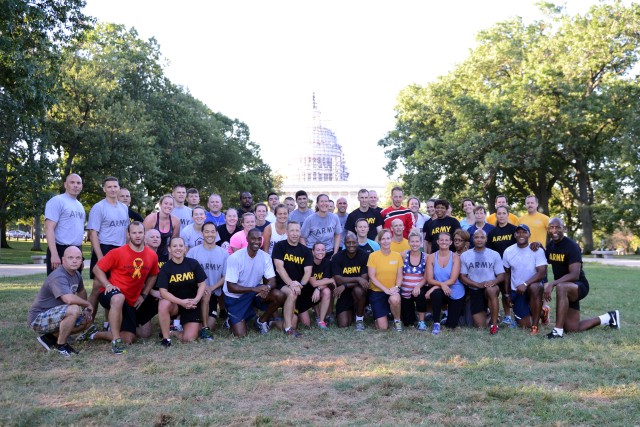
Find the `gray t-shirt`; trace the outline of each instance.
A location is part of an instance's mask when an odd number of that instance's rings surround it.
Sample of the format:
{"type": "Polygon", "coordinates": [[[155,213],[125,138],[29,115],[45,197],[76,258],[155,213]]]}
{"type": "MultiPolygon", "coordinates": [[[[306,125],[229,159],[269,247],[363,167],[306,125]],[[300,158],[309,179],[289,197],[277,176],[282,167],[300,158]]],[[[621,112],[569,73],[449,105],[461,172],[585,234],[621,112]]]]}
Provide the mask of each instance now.
{"type": "Polygon", "coordinates": [[[461,274],[467,274],[470,279],[476,282],[483,282],[495,279],[498,274],[504,273],[504,270],[501,257],[498,252],[487,248],[485,248],[479,252],[474,249],[467,250],[460,256],[461,262],[461,274]]]}
{"type": "Polygon", "coordinates": [[[324,244],[327,252],[332,252],[334,247],[334,235],[342,233],[342,227],[336,214],[330,213],[323,217],[315,213],[306,219],[301,229],[301,237],[305,239],[306,245],[308,248],[312,248],[315,243],[319,242],[324,244]]]}
{"type": "Polygon", "coordinates": [[[194,224],[192,223],[183,228],[180,232],[180,236],[184,239],[186,244],[189,248],[193,248],[199,245],[203,245],[204,239],[202,233],[203,232],[199,232],[194,229],[194,224]]]}
{"type": "Polygon", "coordinates": [[[300,211],[298,210],[300,209],[296,209],[290,213],[289,216],[289,221],[294,221],[299,222],[302,226],[307,218],[314,214],[314,213],[311,209],[307,209],[304,213],[300,211]]]}
{"type": "Polygon", "coordinates": [[[181,231],[188,225],[193,223],[192,214],[192,209],[184,205],[179,206],[175,206],[171,214],[179,218],[180,222],[181,231]]]}
{"type": "Polygon", "coordinates": [[[128,212],[127,206],[117,200],[116,205],[111,205],[105,198],[91,208],[87,225],[87,229],[97,231],[100,244],[119,246],[126,244],[126,230],[130,222],[128,212]]]}
{"type": "MultiPolygon", "coordinates": [[[[205,272],[207,276],[206,285],[211,286],[220,280],[220,278],[226,274],[227,262],[229,255],[226,250],[222,249],[217,245],[210,249],[205,248],[204,245],[199,245],[190,249],[187,254],[187,257],[195,259],[198,261],[205,272]]],[[[219,296],[223,290],[221,286],[214,291],[215,295],[219,296]]]]}
{"type": "Polygon", "coordinates": [[[74,245],[79,246],[82,244],[84,236],[85,212],[81,202],[65,193],[52,197],[46,204],[45,211],[45,218],[56,223],[55,230],[55,243],[62,245],[74,245]]]}
{"type": "Polygon", "coordinates": [[[50,274],[45,280],[41,288],[35,298],[31,308],[28,314],[28,325],[30,326],[38,315],[52,308],[65,304],[59,297],[69,294],[76,294],[84,289],[83,281],[80,272],[76,271],[71,275],[67,272],[63,266],[61,265],[50,274]]]}
{"type": "Polygon", "coordinates": [[[231,293],[228,289],[228,282],[236,283],[244,287],[256,287],[262,284],[262,277],[269,279],[276,276],[271,258],[266,252],[259,250],[254,258],[250,257],[247,252],[247,248],[242,248],[229,256],[227,263],[227,267],[224,286],[223,290],[226,296],[233,298],[239,298],[242,294],[231,293]]]}
{"type": "Polygon", "coordinates": [[[544,250],[540,249],[534,252],[528,245],[523,248],[519,248],[517,244],[513,244],[506,249],[503,254],[503,264],[505,268],[511,268],[511,289],[514,290],[521,284],[535,275],[537,266],[546,266],[547,262],[544,250]]]}
{"type": "Polygon", "coordinates": [[[344,244],[344,238],[346,237],[347,229],[346,231],[345,226],[348,216],[348,215],[345,211],[345,213],[342,217],[338,214],[336,214],[340,222],[340,224],[342,228],[340,240],[340,246],[341,248],[344,244]]]}

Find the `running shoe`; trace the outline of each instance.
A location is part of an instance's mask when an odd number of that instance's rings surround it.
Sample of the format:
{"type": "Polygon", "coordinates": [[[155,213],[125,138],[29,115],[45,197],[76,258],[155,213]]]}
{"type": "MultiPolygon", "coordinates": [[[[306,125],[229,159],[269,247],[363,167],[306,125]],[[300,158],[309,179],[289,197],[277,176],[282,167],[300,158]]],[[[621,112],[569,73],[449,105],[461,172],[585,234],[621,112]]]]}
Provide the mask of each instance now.
{"type": "Polygon", "coordinates": [[[613,311],[609,311],[608,313],[610,316],[609,327],[616,329],[620,329],[620,315],[619,310],[615,310],[613,311]]]}
{"type": "Polygon", "coordinates": [[[362,320],[356,320],[355,329],[358,332],[364,331],[365,329],[364,321],[362,320]]]}
{"type": "Polygon", "coordinates": [[[98,331],[97,327],[93,324],[91,326],[82,333],[76,337],[76,342],[80,343],[81,342],[90,340],[92,334],[96,333],[98,331]]]}
{"type": "Polygon", "coordinates": [[[202,327],[200,331],[200,339],[204,341],[212,341],[215,339],[214,338],[211,331],[209,327],[202,327]]]}
{"type": "Polygon", "coordinates": [[[558,334],[554,328],[551,332],[546,335],[547,339],[556,339],[563,338],[563,336],[558,334]]]}
{"type": "Polygon", "coordinates": [[[432,335],[439,335],[441,329],[440,328],[440,323],[434,323],[432,329],[432,335]]]}
{"type": "Polygon", "coordinates": [[[284,332],[287,336],[296,337],[296,338],[301,337],[304,335],[291,327],[288,331],[284,331],[284,332]]]}
{"type": "Polygon", "coordinates": [[[531,326],[529,334],[532,336],[538,335],[539,332],[538,327],[539,326],[531,326]]]}
{"type": "Polygon", "coordinates": [[[497,334],[499,329],[497,324],[495,325],[491,324],[493,325],[490,325],[490,334],[493,335],[497,334]]]}
{"type": "Polygon", "coordinates": [[[327,324],[331,324],[335,323],[335,319],[333,315],[330,314],[325,317],[325,321],[327,324]]]}
{"type": "Polygon", "coordinates": [[[416,328],[419,331],[426,331],[427,329],[427,327],[424,321],[420,320],[421,321],[418,321],[416,328]]]}
{"type": "Polygon", "coordinates": [[[118,339],[113,340],[111,344],[112,348],[112,352],[117,355],[119,355],[127,353],[126,347],[122,339],[118,338],[118,339]]]}
{"type": "Polygon", "coordinates": [[[223,323],[223,327],[226,329],[230,329],[231,328],[230,325],[229,318],[227,318],[223,323]]]}
{"type": "Polygon", "coordinates": [[[52,348],[56,348],[57,342],[57,338],[51,333],[47,333],[37,338],[37,341],[49,352],[52,348]]]}
{"type": "Polygon", "coordinates": [[[395,320],[394,323],[394,327],[396,332],[402,332],[403,330],[403,326],[401,321],[397,320],[395,320]]]}
{"type": "Polygon", "coordinates": [[[175,324],[170,326],[170,332],[183,332],[183,328],[181,324],[175,324]]]}
{"type": "Polygon", "coordinates": [[[365,306],[365,316],[369,317],[373,317],[373,312],[372,308],[370,304],[369,304],[365,306]]]}
{"type": "Polygon", "coordinates": [[[541,322],[543,326],[549,325],[549,319],[550,307],[548,306],[543,306],[541,310],[541,322]]]}
{"type": "Polygon", "coordinates": [[[325,331],[329,329],[326,322],[322,321],[318,321],[317,324],[317,325],[321,330],[325,331]]]}
{"type": "Polygon", "coordinates": [[[426,322],[434,320],[433,319],[433,314],[431,313],[426,313],[425,318],[425,320],[426,322]]]}
{"type": "Polygon", "coordinates": [[[501,323],[509,327],[510,328],[514,328],[516,327],[516,323],[514,319],[511,316],[507,315],[508,316],[505,316],[501,323]]]}
{"type": "Polygon", "coordinates": [[[268,333],[270,329],[268,322],[260,322],[258,318],[256,318],[255,325],[256,330],[260,332],[262,334],[268,334],[268,333]]]}
{"type": "Polygon", "coordinates": [[[64,344],[60,345],[56,345],[56,349],[59,354],[63,357],[68,358],[73,354],[67,347],[71,347],[67,345],[69,344],[64,344]]]}
{"type": "Polygon", "coordinates": [[[160,343],[161,346],[166,348],[171,347],[172,344],[171,339],[162,339],[162,341],[160,343]]]}

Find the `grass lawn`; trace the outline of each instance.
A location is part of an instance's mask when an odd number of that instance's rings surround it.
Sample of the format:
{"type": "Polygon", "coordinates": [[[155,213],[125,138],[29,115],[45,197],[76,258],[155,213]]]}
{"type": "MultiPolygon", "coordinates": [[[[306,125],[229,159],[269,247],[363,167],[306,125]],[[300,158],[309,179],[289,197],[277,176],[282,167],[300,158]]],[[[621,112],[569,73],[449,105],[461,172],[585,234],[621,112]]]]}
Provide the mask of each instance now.
{"type": "Polygon", "coordinates": [[[262,426],[333,425],[378,426],[437,425],[623,426],[637,425],[640,419],[640,324],[638,270],[632,268],[585,265],[592,291],[582,303],[583,317],[593,317],[615,308],[621,310],[622,330],[615,331],[602,327],[549,342],[543,335],[531,337],[524,331],[503,329],[494,337],[485,330],[444,331],[439,337],[409,329],[402,333],[374,331],[369,320],[365,333],[335,329],[324,333],[313,327],[300,339],[289,338],[275,330],[265,337],[253,332],[245,339],[232,339],[226,330],[215,330],[215,342],[180,345],[164,350],[155,338],[132,345],[127,355],[113,356],[107,342],[92,342],[78,347],[82,353],[68,361],[53,353],[46,354],[25,324],[26,314],[44,276],[0,279],[0,329],[3,339],[0,402],[0,425],[134,425],[138,426],[199,425],[258,425],[262,426]]]}
{"type": "MultiPolygon", "coordinates": [[[[20,240],[18,241],[12,240],[7,243],[12,247],[10,249],[0,248],[0,263],[5,264],[31,264],[31,256],[36,255],[46,255],[47,244],[45,240],[41,241],[41,247],[44,251],[31,251],[33,244],[33,240],[20,240]]],[[[86,259],[90,259],[91,255],[91,248],[90,243],[87,242],[82,244],[83,255],[86,259]]]]}

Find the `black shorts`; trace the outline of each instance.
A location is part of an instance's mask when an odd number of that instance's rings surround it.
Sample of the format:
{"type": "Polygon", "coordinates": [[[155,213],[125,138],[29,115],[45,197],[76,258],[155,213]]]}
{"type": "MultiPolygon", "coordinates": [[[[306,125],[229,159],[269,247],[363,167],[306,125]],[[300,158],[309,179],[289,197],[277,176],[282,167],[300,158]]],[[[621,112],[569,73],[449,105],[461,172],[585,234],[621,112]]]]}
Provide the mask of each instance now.
{"type": "Polygon", "coordinates": [[[303,313],[318,304],[312,301],[312,297],[314,292],[316,288],[308,284],[304,286],[303,285],[301,293],[297,298],[296,303],[296,310],[298,314],[303,313]]]}
{"type": "Polygon", "coordinates": [[[586,297],[588,295],[589,291],[589,286],[588,282],[582,282],[579,281],[575,282],[578,287],[579,297],[578,295],[578,300],[573,302],[569,301],[569,308],[579,311],[580,311],[580,305],[579,301],[586,297]]]}
{"type": "Polygon", "coordinates": [[[337,300],[335,305],[336,315],[338,315],[343,312],[348,311],[355,311],[355,305],[351,289],[345,289],[337,300]]]}
{"type": "Polygon", "coordinates": [[[158,300],[154,297],[148,294],[148,296],[136,311],[136,317],[137,325],[140,326],[145,324],[152,320],[158,313],[158,300]]]}
{"type": "Polygon", "coordinates": [[[218,308],[218,298],[220,297],[214,294],[211,294],[209,301],[209,316],[217,319],[219,315],[218,308]]]}
{"type": "Polygon", "coordinates": [[[474,315],[478,313],[482,312],[486,313],[488,306],[487,300],[484,289],[480,289],[476,290],[472,290],[470,294],[470,304],[471,314],[474,315]]]}
{"type": "MultiPolygon", "coordinates": [[[[90,269],[89,273],[90,279],[94,279],[94,275],[93,270],[98,261],[97,256],[93,250],[92,251],[91,256],[90,269]]],[[[100,244],[100,246],[103,256],[107,254],[110,251],[119,247],[119,246],[110,245],[106,245],[100,244]]],[[[110,275],[107,271],[107,277],[110,277],[110,275]]]]}
{"type": "MultiPolygon", "coordinates": [[[[49,248],[47,247],[46,255],[45,259],[47,275],[51,274],[53,270],[51,266],[51,253],[49,248]]],[[[74,245],[62,245],[56,243],[56,248],[59,258],[62,259],[64,252],[67,248],[71,246],[76,246],[74,245]]],[[[81,264],[79,270],[77,271],[81,272],[85,264],[81,264]]],[[[82,251],[81,245],[76,247],[82,251]]],[[[83,261],[84,263],[84,256],[83,261]]]]}
{"type": "MultiPolygon", "coordinates": [[[[130,305],[125,301],[122,308],[122,316],[121,331],[129,332],[135,334],[137,322],[136,321],[136,309],[130,305]]],[[[111,309],[110,301],[113,296],[122,293],[116,289],[106,294],[102,291],[99,295],[99,301],[102,306],[106,309],[111,309]]]]}
{"type": "Polygon", "coordinates": [[[187,309],[181,306],[178,306],[179,313],[180,319],[181,324],[192,323],[202,323],[201,309],[201,305],[200,301],[195,309],[187,309]]]}

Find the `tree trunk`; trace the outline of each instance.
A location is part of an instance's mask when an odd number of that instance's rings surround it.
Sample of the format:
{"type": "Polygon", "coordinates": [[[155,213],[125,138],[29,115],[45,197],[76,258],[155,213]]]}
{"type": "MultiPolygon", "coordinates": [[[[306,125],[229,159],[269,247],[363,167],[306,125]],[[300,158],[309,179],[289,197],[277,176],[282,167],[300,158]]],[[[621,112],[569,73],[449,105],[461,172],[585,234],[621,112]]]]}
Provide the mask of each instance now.
{"type": "Polygon", "coordinates": [[[589,254],[593,249],[593,215],[590,196],[591,195],[588,175],[582,168],[582,162],[578,161],[576,163],[578,187],[578,203],[579,217],[582,225],[583,237],[582,235],[583,251],[585,254],[589,254]]]}
{"type": "Polygon", "coordinates": [[[6,237],[6,223],[4,220],[0,220],[0,234],[1,232],[0,239],[0,247],[6,249],[11,249],[11,248],[8,244],[6,237]]]}
{"type": "Polygon", "coordinates": [[[31,251],[42,251],[41,244],[41,226],[40,215],[36,215],[34,219],[33,236],[32,234],[33,240],[33,245],[31,249],[31,251]]]}

